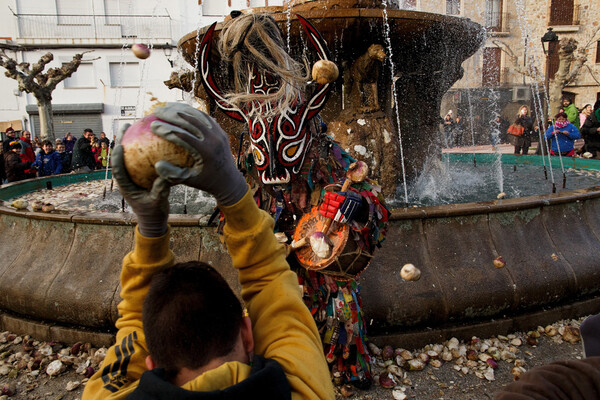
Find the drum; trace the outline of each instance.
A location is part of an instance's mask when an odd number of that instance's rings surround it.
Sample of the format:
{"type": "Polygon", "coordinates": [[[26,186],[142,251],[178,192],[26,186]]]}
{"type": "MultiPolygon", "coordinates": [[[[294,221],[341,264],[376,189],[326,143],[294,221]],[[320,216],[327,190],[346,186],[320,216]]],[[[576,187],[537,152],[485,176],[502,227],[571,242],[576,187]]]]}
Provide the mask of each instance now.
{"type": "MultiPolygon", "coordinates": [[[[357,233],[353,231],[345,224],[341,224],[333,221],[327,235],[333,244],[331,255],[327,258],[322,258],[316,255],[309,244],[295,250],[296,257],[301,265],[305,268],[330,275],[340,280],[349,280],[356,279],[368,266],[373,256],[366,249],[362,249],[359,240],[354,240],[357,233]]],[[[299,221],[292,239],[297,242],[304,238],[308,238],[314,233],[321,230],[328,220],[319,213],[318,207],[313,207],[310,212],[305,214],[299,221]]]]}

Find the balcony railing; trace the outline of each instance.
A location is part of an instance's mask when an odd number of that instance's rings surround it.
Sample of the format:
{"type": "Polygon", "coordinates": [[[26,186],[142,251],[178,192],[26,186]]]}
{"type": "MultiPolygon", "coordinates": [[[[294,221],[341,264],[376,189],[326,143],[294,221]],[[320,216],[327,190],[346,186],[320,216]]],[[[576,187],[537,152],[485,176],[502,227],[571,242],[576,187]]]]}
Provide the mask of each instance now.
{"type": "Polygon", "coordinates": [[[486,12],[484,15],[485,19],[484,23],[488,31],[495,32],[500,32],[504,33],[509,32],[510,17],[510,13],[492,12],[486,12]]]}
{"type": "Polygon", "coordinates": [[[127,38],[136,38],[141,40],[158,41],[163,42],[172,38],[171,19],[169,15],[68,15],[30,14],[16,14],[18,21],[18,34],[17,41],[27,41],[34,40],[41,41],[48,40],[53,41],[86,40],[91,42],[107,40],[119,42],[127,38]]]}

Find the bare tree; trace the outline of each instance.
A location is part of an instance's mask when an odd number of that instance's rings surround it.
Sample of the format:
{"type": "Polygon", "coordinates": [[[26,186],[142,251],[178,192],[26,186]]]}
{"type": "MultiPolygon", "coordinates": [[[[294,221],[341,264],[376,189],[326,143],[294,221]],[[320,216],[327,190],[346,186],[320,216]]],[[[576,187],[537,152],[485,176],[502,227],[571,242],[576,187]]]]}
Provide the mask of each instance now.
{"type": "MultiPolygon", "coordinates": [[[[588,59],[587,49],[597,40],[596,37],[600,31],[600,27],[597,27],[590,36],[590,40],[584,46],[580,46],[576,39],[568,38],[564,38],[560,40],[559,51],[559,64],[558,69],[554,76],[549,78],[548,90],[549,102],[549,110],[555,111],[559,109],[563,90],[579,76],[588,59]]],[[[510,58],[514,70],[519,73],[532,79],[539,79],[544,77],[537,67],[531,64],[528,68],[524,68],[519,60],[519,56],[505,43],[499,40],[491,41],[502,50],[510,58]]],[[[592,70],[588,66],[588,70],[593,79],[598,82],[592,70]]]]}
{"type": "Polygon", "coordinates": [[[1,51],[0,54],[0,65],[6,69],[5,75],[10,78],[15,79],[18,83],[18,90],[33,94],[37,101],[40,119],[40,136],[42,140],[51,140],[53,143],[55,139],[53,123],[52,102],[52,92],[60,82],[71,76],[78,68],[83,61],[83,55],[89,51],[74,55],[72,61],[56,68],[51,68],[46,72],[44,72],[46,65],[53,61],[54,57],[52,53],[47,53],[41,57],[39,61],[32,66],[26,62],[18,63],[1,51]]]}

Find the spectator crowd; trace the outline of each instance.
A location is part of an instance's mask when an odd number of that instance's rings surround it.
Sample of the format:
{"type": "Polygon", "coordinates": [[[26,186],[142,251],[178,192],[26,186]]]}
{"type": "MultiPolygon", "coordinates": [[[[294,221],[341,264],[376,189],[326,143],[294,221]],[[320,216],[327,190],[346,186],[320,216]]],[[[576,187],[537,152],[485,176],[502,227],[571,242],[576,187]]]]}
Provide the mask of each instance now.
{"type": "MultiPolygon", "coordinates": [[[[541,123],[531,113],[527,105],[520,106],[517,115],[513,118],[505,119],[502,115],[497,115],[492,128],[500,134],[492,140],[492,144],[509,143],[514,146],[514,155],[527,155],[534,141],[538,141],[542,133],[548,144],[549,153],[554,156],[580,157],[600,159],[600,99],[594,105],[588,104],[579,109],[567,95],[561,99],[560,109],[553,111],[552,117],[547,121],[547,132],[540,132],[541,123]],[[576,141],[583,138],[583,144],[576,145],[576,141]]],[[[453,115],[453,111],[449,110],[442,122],[442,128],[445,147],[457,147],[467,145],[464,136],[465,126],[462,117],[453,115]]],[[[541,147],[539,143],[535,154],[541,154],[541,147]]]]}
{"type": "Polygon", "coordinates": [[[42,141],[37,137],[32,140],[30,131],[24,130],[19,133],[9,126],[5,133],[5,137],[0,148],[2,152],[2,162],[0,162],[0,171],[1,183],[8,183],[33,178],[73,172],[88,172],[98,169],[104,169],[110,166],[110,154],[115,143],[110,141],[103,131],[98,139],[91,129],[85,129],[80,138],[75,138],[69,131],[63,139],[57,138],[54,143],[49,140],[42,141]]]}

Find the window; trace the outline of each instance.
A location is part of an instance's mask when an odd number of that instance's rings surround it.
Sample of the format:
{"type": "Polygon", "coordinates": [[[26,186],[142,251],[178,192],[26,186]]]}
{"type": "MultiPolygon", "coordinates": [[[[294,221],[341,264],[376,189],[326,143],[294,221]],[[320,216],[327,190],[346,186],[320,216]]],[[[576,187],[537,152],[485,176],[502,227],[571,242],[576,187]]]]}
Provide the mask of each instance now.
{"type": "Polygon", "coordinates": [[[600,63],[600,41],[597,42],[596,55],[596,63],[600,63]]]}
{"type": "Polygon", "coordinates": [[[460,15],[460,0],[446,0],[446,14],[449,15],[460,15]]]}
{"type": "Polygon", "coordinates": [[[502,0],[486,0],[485,5],[485,25],[489,30],[498,32],[502,31],[502,0]]]}
{"type": "Polygon", "coordinates": [[[574,0],[551,0],[550,19],[550,25],[573,25],[574,9],[574,0]]]}
{"type": "Polygon", "coordinates": [[[501,48],[484,48],[483,55],[482,86],[487,87],[494,87],[499,86],[500,82],[500,76],[501,48]]]}
{"type": "Polygon", "coordinates": [[[111,87],[140,87],[140,68],[139,63],[135,62],[131,62],[119,63],[115,62],[113,63],[109,63],[110,76],[111,82],[111,87]]]}
{"type": "MultiPolygon", "coordinates": [[[[72,76],[64,80],[64,88],[92,88],[96,87],[95,80],[95,75],[94,70],[93,63],[81,63],[78,68],[77,71],[72,74],[72,76]]],[[[64,66],[67,63],[63,63],[64,66]]]]}

